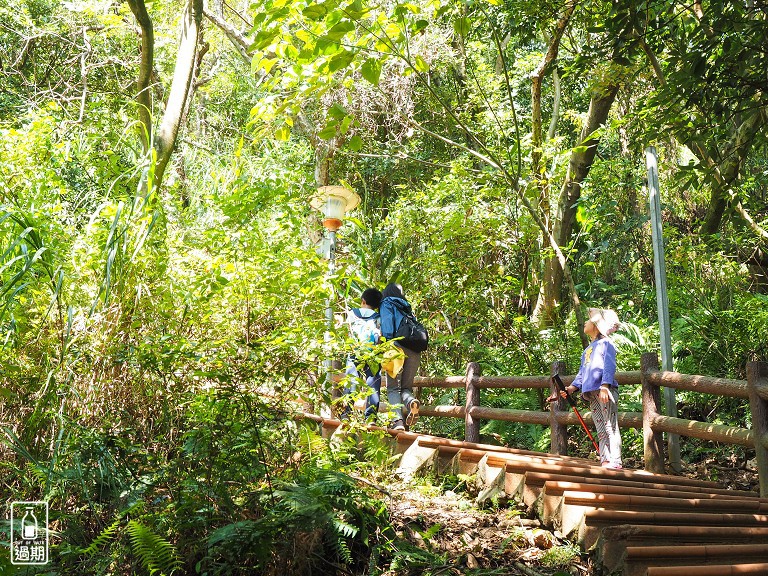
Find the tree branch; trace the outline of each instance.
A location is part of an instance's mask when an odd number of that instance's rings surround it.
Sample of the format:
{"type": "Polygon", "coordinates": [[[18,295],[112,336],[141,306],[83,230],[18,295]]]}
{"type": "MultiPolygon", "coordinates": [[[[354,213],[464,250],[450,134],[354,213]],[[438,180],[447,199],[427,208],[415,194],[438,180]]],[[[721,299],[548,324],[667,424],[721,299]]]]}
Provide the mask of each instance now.
{"type": "Polygon", "coordinates": [[[144,152],[148,151],[152,129],[152,110],[150,86],[154,56],[154,34],[152,22],[147,12],[144,0],[128,0],[128,4],[136,19],[141,29],[141,59],[139,72],[136,84],[136,100],[138,105],[140,138],[144,152]]]}
{"type": "Polygon", "coordinates": [[[542,142],[543,126],[541,108],[541,95],[543,79],[557,58],[561,41],[573,13],[578,3],[576,0],[569,0],[565,7],[565,11],[557,23],[546,53],[536,69],[530,75],[531,80],[532,114],[532,171],[535,178],[539,178],[541,174],[542,142]]]}
{"type": "Polygon", "coordinates": [[[251,43],[246,36],[225,20],[204,7],[203,12],[206,17],[222,31],[234,46],[244,62],[250,64],[252,59],[248,52],[251,46],[251,43]]]}

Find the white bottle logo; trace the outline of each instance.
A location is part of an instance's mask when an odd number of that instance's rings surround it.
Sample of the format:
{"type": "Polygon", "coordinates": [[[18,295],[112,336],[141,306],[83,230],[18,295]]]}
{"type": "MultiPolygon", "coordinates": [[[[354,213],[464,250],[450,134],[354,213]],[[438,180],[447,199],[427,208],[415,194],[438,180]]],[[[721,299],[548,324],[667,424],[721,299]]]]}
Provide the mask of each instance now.
{"type": "Polygon", "coordinates": [[[49,510],[47,501],[13,501],[10,506],[10,560],[12,565],[43,565],[49,563],[49,510]]]}
{"type": "Polygon", "coordinates": [[[27,507],[24,515],[21,521],[22,531],[22,538],[25,540],[33,540],[37,538],[38,528],[38,521],[31,507],[27,507]]]}

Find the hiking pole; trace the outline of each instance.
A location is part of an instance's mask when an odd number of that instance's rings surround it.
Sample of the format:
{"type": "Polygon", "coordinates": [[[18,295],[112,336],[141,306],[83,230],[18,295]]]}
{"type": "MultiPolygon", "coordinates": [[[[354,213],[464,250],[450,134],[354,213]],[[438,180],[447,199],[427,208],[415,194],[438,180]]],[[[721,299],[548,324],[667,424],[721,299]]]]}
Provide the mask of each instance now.
{"type": "Polygon", "coordinates": [[[568,392],[564,384],[557,373],[552,377],[560,391],[565,393],[565,396],[590,440],[595,448],[599,458],[600,454],[600,450],[598,445],[595,441],[584,420],[583,419],[576,406],[576,402],[568,392]]]}

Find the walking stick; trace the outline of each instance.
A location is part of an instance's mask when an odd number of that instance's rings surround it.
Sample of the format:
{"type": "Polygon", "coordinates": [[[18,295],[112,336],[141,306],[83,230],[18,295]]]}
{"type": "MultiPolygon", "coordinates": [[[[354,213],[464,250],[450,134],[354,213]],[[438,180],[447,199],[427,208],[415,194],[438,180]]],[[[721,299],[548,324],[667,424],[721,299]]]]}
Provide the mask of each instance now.
{"type": "Polygon", "coordinates": [[[576,402],[568,392],[564,384],[558,374],[554,374],[553,378],[560,391],[565,393],[565,397],[572,408],[583,428],[596,450],[599,458],[600,450],[598,445],[595,441],[587,426],[578,410],[576,406],[576,402]]]}

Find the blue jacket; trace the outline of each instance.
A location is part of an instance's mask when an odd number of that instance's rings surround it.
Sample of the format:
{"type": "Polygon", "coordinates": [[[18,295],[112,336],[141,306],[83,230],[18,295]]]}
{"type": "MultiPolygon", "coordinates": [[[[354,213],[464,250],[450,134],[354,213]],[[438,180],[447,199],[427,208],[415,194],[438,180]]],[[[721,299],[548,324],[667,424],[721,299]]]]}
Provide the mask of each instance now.
{"type": "Polygon", "coordinates": [[[405,314],[411,314],[411,306],[407,301],[401,298],[393,297],[385,297],[382,301],[379,308],[380,323],[381,335],[388,340],[394,338],[398,328],[405,314]]]}
{"type": "Polygon", "coordinates": [[[608,384],[613,387],[618,387],[615,377],[616,367],[616,347],[610,339],[604,337],[594,341],[586,348],[582,354],[580,369],[572,384],[583,393],[598,390],[602,384],[608,384]]]}

